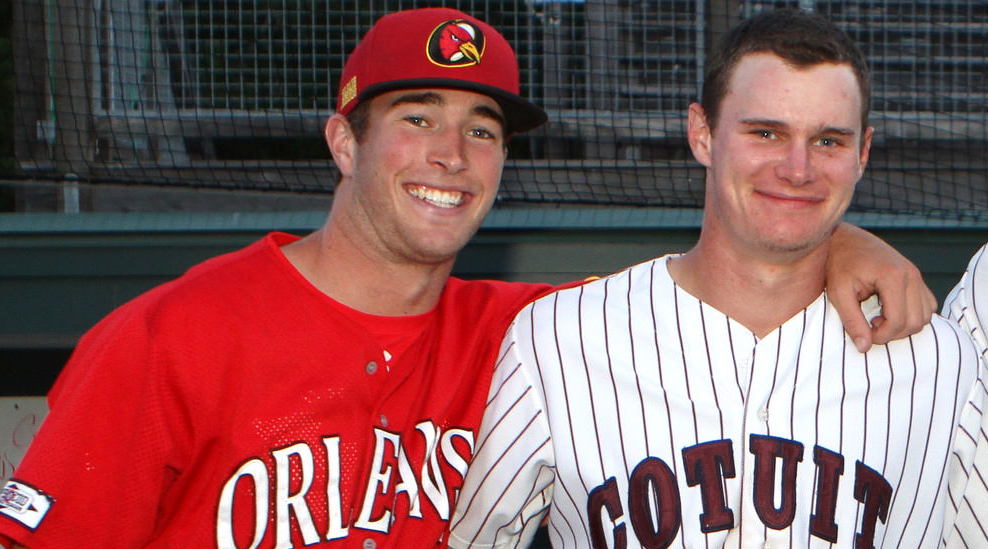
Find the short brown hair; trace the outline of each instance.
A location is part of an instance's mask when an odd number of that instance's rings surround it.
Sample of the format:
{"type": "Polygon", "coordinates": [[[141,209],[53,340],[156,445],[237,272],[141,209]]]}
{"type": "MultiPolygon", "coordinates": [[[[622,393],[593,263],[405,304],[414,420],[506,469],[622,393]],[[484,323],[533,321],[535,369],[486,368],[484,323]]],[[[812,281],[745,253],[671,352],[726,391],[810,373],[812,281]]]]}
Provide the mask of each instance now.
{"type": "Polygon", "coordinates": [[[351,110],[345,116],[350,126],[352,132],[355,138],[358,143],[363,143],[369,124],[369,101],[364,101],[359,103],[351,110]]]}
{"type": "Polygon", "coordinates": [[[708,124],[712,129],[716,126],[721,103],[728,90],[728,84],[739,61],[747,54],[766,52],[775,54],[798,69],[825,63],[849,64],[857,79],[862,100],[862,128],[867,127],[871,96],[871,83],[869,70],[863,53],[849,36],[824,17],[813,13],[789,10],[763,12],[738,24],[722,37],[708,55],[706,73],[701,100],[708,124]]]}

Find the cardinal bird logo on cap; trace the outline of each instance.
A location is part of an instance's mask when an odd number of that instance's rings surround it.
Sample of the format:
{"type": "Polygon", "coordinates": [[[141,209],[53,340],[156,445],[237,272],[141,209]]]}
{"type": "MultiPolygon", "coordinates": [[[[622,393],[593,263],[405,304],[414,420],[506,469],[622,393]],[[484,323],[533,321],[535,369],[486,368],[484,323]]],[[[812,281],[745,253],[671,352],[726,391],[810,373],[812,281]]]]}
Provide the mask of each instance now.
{"type": "Polygon", "coordinates": [[[480,64],[484,51],[485,39],[481,30],[471,22],[461,19],[444,22],[435,28],[428,39],[427,52],[430,61],[437,65],[445,67],[465,67],[480,64]]]}

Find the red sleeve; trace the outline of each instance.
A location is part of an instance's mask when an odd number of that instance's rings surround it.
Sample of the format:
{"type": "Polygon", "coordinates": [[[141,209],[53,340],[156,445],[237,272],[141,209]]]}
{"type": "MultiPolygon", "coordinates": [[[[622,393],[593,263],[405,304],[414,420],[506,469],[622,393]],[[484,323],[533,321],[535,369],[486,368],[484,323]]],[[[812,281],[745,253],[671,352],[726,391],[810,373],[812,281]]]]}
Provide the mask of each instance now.
{"type": "Polygon", "coordinates": [[[145,308],[139,302],[111,314],[84,337],[49,394],[50,411],[11,480],[19,483],[6,492],[46,501],[44,506],[26,505],[28,512],[0,514],[0,533],[32,549],[58,549],[66,547],[142,546],[154,527],[157,504],[168,483],[171,454],[177,442],[166,426],[165,410],[169,409],[167,386],[150,338],[145,308]],[[85,521],[65,519],[85,515],[85,521]]]}

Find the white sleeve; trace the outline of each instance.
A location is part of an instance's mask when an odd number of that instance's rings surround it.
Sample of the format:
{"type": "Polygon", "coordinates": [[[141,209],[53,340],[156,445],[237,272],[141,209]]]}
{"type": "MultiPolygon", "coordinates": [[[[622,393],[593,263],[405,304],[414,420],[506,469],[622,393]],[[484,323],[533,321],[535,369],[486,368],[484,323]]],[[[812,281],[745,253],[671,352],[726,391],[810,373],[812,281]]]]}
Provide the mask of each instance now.
{"type": "Polygon", "coordinates": [[[539,376],[532,349],[529,306],[520,313],[505,335],[495,370],[475,452],[459,495],[451,524],[449,546],[455,549],[528,547],[549,508],[555,472],[553,455],[539,376]]]}
{"type": "Polygon", "coordinates": [[[988,390],[985,385],[988,380],[986,365],[981,361],[978,379],[962,411],[955,435],[948,480],[948,498],[943,536],[948,549],[958,549],[976,547],[988,547],[988,390]]]}
{"type": "Polygon", "coordinates": [[[975,254],[961,280],[945,301],[944,314],[959,323],[972,338],[982,357],[979,378],[962,413],[955,439],[949,479],[947,519],[944,535],[947,549],[957,549],[973,547],[988,547],[988,386],[988,347],[982,322],[988,319],[988,244],[975,254]]]}
{"type": "Polygon", "coordinates": [[[988,320],[988,244],[985,244],[972,258],[964,274],[945,300],[943,315],[959,323],[971,336],[982,355],[983,360],[988,361],[988,337],[985,332],[984,327],[988,320]]]}

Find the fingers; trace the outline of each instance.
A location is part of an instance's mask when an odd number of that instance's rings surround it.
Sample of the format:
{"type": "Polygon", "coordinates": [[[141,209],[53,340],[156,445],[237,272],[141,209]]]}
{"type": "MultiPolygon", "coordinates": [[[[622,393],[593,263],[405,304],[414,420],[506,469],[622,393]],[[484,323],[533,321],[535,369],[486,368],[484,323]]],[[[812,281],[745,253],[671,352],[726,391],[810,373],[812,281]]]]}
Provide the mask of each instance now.
{"type": "Polygon", "coordinates": [[[937,309],[936,299],[923,281],[921,272],[913,263],[875,235],[843,222],[833,232],[828,256],[827,273],[828,294],[839,314],[849,336],[860,351],[865,352],[874,344],[882,344],[914,334],[925,326],[937,309]],[[877,292],[881,305],[881,311],[862,314],[859,303],[877,292]]]}
{"type": "Polygon", "coordinates": [[[866,287],[849,284],[835,284],[828,289],[828,295],[841,318],[846,332],[860,352],[866,352],[874,344],[883,344],[920,332],[938,309],[937,299],[923,281],[921,271],[910,265],[904,268],[890,270],[866,287]],[[879,315],[866,315],[861,308],[861,301],[876,292],[882,307],[879,315]]]}
{"type": "Polygon", "coordinates": [[[901,271],[901,280],[882,279],[876,282],[876,289],[882,303],[882,321],[877,323],[873,322],[872,331],[872,339],[874,344],[884,344],[919,332],[928,323],[939,307],[936,298],[923,281],[921,273],[915,267],[901,271]]]}
{"type": "Polygon", "coordinates": [[[837,285],[828,290],[828,297],[840,316],[846,332],[860,352],[866,352],[871,346],[873,342],[873,327],[869,323],[862,310],[859,296],[850,285],[837,285]]]}

